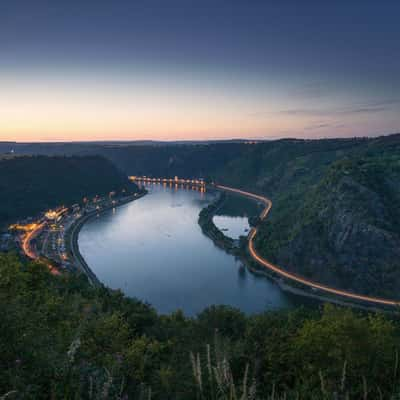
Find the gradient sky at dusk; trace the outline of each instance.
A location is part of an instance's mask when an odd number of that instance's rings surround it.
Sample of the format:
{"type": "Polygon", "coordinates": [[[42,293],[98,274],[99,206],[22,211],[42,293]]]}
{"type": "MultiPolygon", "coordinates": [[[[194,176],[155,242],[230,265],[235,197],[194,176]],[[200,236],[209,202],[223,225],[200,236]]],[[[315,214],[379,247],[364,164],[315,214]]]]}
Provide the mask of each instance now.
{"type": "Polygon", "coordinates": [[[0,140],[32,141],[153,139],[157,140],[196,139],[304,137],[310,138],[376,135],[400,132],[400,1],[263,1],[259,0],[237,1],[184,1],[164,0],[110,1],[6,0],[0,2],[0,140]]]}

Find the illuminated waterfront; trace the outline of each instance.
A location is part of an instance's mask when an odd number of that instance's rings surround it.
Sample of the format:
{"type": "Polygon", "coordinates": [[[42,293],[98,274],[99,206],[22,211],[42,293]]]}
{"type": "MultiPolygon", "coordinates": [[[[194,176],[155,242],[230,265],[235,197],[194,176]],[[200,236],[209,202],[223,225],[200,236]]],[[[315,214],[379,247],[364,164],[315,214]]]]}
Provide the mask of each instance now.
{"type": "Polygon", "coordinates": [[[197,221],[199,211],[212,200],[212,194],[159,185],[149,185],[149,194],[141,199],[105,213],[85,224],[79,236],[79,245],[81,253],[93,271],[103,283],[113,288],[121,288],[127,295],[147,301],[156,307],[160,312],[167,313],[180,308],[186,313],[192,315],[212,304],[228,304],[239,308],[247,312],[258,312],[268,309],[274,309],[288,306],[288,300],[278,286],[265,279],[255,277],[246,270],[239,261],[214,245],[211,240],[203,235],[197,221]]]}

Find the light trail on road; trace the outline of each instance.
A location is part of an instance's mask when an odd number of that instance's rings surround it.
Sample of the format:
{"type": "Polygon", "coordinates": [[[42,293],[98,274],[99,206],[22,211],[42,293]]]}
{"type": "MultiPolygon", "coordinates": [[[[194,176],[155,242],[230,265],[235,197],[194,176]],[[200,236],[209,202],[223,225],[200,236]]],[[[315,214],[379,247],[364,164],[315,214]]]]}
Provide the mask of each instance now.
{"type": "MultiPolygon", "coordinates": [[[[40,222],[42,223],[37,223],[33,224],[36,225],[32,231],[28,232],[25,236],[22,241],[22,248],[24,252],[29,258],[33,259],[37,259],[38,257],[32,249],[30,245],[31,240],[45,227],[47,223],[46,222],[40,222]]],[[[64,212],[68,211],[68,208],[64,207],[62,207],[57,210],[53,211],[54,215],[54,219],[55,219],[63,214],[64,212]]]]}
{"type": "MultiPolygon", "coordinates": [[[[299,275],[287,271],[273,264],[259,255],[255,248],[254,239],[258,231],[258,227],[253,227],[250,232],[248,237],[249,239],[248,246],[251,257],[260,264],[266,268],[287,279],[321,291],[355,300],[373,303],[381,305],[398,306],[400,305],[400,301],[382,298],[372,297],[334,288],[308,279],[299,275]]],[[[260,220],[264,220],[268,215],[272,207],[272,201],[266,197],[231,187],[220,185],[215,185],[216,188],[221,190],[235,193],[260,201],[266,206],[260,215],[260,220]]]]}
{"type": "Polygon", "coordinates": [[[37,235],[44,226],[46,224],[42,223],[37,225],[34,229],[26,234],[22,241],[22,248],[24,252],[29,258],[33,259],[37,259],[37,255],[35,253],[32,249],[30,245],[31,240],[37,235]]]}
{"type": "MultiPolygon", "coordinates": [[[[31,242],[34,237],[39,234],[41,230],[45,227],[46,223],[42,222],[43,223],[37,224],[37,225],[34,229],[26,234],[22,241],[22,249],[26,256],[34,260],[38,260],[39,256],[35,253],[31,247],[31,242]]],[[[45,262],[51,274],[56,275],[60,275],[60,271],[54,266],[49,262],[45,262]]]]}

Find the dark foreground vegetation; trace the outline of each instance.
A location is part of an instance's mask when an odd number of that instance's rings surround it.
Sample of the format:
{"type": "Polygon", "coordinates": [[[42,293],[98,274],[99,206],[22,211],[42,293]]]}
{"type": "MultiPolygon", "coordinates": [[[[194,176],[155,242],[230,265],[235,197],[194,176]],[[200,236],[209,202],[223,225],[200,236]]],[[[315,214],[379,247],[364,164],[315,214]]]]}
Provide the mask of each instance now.
{"type": "Polygon", "coordinates": [[[0,228],[7,223],[15,222],[16,219],[32,216],[47,209],[63,204],[70,205],[76,202],[81,202],[84,197],[88,196],[103,195],[114,190],[120,190],[130,185],[125,174],[120,171],[108,160],[99,156],[73,157],[63,157],[27,156],[25,157],[13,157],[0,159],[0,228]]]}
{"type": "Polygon", "coordinates": [[[22,262],[13,255],[3,256],[0,261],[0,396],[10,399],[280,399],[397,399],[400,392],[399,359],[400,339],[400,324],[398,320],[379,315],[367,314],[326,306],[320,310],[298,309],[294,311],[274,312],[248,317],[229,307],[210,307],[193,319],[186,318],[180,311],[168,316],[158,315],[151,307],[137,300],[125,298],[121,293],[104,288],[94,289],[87,284],[85,277],[72,275],[53,276],[41,264],[22,262]]]}

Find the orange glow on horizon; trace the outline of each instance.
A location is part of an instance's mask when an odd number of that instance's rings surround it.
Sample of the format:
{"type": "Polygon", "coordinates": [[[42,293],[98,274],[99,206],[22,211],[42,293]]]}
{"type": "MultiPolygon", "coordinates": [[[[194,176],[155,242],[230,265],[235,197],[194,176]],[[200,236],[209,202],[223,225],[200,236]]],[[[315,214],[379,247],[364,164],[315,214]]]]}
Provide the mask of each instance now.
{"type": "MultiPolygon", "coordinates": [[[[0,141],[35,142],[53,142],[125,140],[159,140],[163,141],[186,140],[213,140],[237,138],[246,139],[275,139],[288,136],[305,137],[320,136],[319,132],[305,132],[306,127],[315,123],[314,118],[303,115],[282,115],[279,110],[290,108],[290,104],[275,87],[246,88],[244,84],[233,88],[222,83],[218,87],[213,81],[197,82],[169,82],[166,78],[157,82],[138,77],[136,81],[127,79],[115,82],[99,76],[97,80],[86,77],[52,77],[16,75],[11,74],[0,76],[0,108],[2,116],[0,120],[0,141]]],[[[333,135],[340,136],[347,132],[348,127],[345,123],[342,128],[335,128],[333,135]]],[[[359,123],[368,126],[368,122],[360,117],[359,123]]],[[[303,106],[297,102],[293,107],[303,106]]]]}

